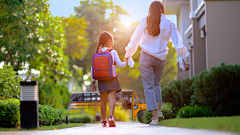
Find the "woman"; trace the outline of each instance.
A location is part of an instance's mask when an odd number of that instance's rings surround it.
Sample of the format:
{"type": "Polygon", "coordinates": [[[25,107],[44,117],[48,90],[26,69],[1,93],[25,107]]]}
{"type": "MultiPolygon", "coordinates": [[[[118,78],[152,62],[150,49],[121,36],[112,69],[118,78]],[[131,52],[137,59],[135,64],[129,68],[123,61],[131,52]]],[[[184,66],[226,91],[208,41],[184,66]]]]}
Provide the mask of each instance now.
{"type": "MultiPolygon", "coordinates": [[[[159,118],[163,119],[163,115],[161,111],[161,100],[162,102],[161,95],[160,81],[166,62],[166,55],[168,54],[168,50],[167,45],[170,39],[171,38],[180,59],[185,59],[185,54],[186,56],[187,51],[185,47],[182,43],[182,39],[174,23],[167,19],[165,15],[164,5],[159,1],[153,1],[150,6],[148,16],[142,19],[139,24],[131,38],[130,42],[125,48],[126,52],[124,61],[127,60],[134,55],[137,50],[139,44],[142,49],[140,57],[140,70],[144,89],[146,104],[147,102],[147,111],[152,112],[153,118],[149,125],[157,125],[159,122],[159,118]]],[[[186,66],[185,70],[188,71],[189,67],[189,63],[187,61],[183,61],[186,66]]]]}

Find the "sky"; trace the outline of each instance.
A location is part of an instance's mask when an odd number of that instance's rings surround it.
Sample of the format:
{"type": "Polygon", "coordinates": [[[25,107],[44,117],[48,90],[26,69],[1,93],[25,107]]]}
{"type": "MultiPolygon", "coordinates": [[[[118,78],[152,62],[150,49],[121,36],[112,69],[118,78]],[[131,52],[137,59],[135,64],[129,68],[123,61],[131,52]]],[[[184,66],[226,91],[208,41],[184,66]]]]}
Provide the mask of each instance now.
{"type": "MultiPolygon", "coordinates": [[[[142,18],[147,16],[149,7],[151,3],[154,0],[112,0],[114,5],[118,5],[120,6],[131,15],[127,17],[125,16],[123,16],[121,17],[122,23],[127,23],[131,22],[140,21],[142,18]]],[[[69,17],[71,13],[72,14],[75,15],[74,9],[73,8],[80,5],[80,0],[49,0],[50,6],[49,10],[50,10],[53,16],[57,16],[61,17],[62,16],[69,17]]],[[[171,20],[176,24],[176,16],[174,15],[167,15],[167,18],[171,20]]],[[[105,1],[109,1],[111,0],[107,0],[105,1]]]]}

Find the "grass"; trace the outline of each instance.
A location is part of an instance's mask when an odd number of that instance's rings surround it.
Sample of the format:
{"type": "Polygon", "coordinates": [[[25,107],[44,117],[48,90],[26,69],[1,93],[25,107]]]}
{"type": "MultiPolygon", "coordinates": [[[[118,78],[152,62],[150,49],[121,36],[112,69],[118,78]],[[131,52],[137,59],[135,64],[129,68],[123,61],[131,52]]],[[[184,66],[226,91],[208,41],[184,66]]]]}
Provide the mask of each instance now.
{"type": "Polygon", "coordinates": [[[164,120],[159,122],[159,125],[163,126],[176,127],[190,128],[205,129],[215,130],[224,131],[235,132],[240,133],[240,116],[234,116],[230,117],[211,117],[193,118],[183,118],[164,120]]]}
{"type": "Polygon", "coordinates": [[[55,130],[59,129],[68,128],[80,126],[83,126],[83,123],[73,123],[65,124],[67,123],[63,123],[60,125],[46,126],[39,127],[36,129],[20,129],[20,127],[8,128],[4,128],[0,127],[0,131],[9,131],[24,130],[55,130]]]}

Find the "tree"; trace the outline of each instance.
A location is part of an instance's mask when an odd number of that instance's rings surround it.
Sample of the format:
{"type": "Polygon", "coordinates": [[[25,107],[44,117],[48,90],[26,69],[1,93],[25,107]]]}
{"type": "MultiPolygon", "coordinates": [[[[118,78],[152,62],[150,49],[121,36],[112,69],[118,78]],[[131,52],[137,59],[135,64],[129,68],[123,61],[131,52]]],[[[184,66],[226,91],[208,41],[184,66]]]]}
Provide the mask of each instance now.
{"type": "Polygon", "coordinates": [[[84,59],[83,58],[87,53],[87,49],[88,49],[91,42],[90,43],[86,37],[87,37],[88,33],[86,32],[87,26],[90,23],[87,21],[85,21],[85,18],[71,15],[69,18],[65,18],[63,22],[63,24],[65,28],[66,40],[67,42],[66,47],[64,50],[65,54],[68,56],[69,60],[69,70],[73,72],[73,77],[76,83],[77,82],[80,86],[83,82],[83,75],[82,68],[77,66],[76,63],[77,62],[76,59],[80,60],[84,59]]]}
{"type": "Polygon", "coordinates": [[[16,0],[7,1],[9,0],[4,0],[0,2],[0,9],[1,13],[0,20],[2,26],[0,33],[1,36],[0,41],[0,46],[2,53],[0,53],[0,61],[4,61],[5,64],[10,64],[14,67],[14,71],[18,71],[24,69],[24,65],[28,65],[28,75],[30,75],[32,69],[40,70],[40,77],[45,81],[51,78],[57,81],[61,79],[70,77],[71,73],[68,69],[68,58],[64,54],[63,50],[66,43],[64,35],[64,30],[62,24],[62,18],[56,17],[52,17],[51,13],[48,9],[49,5],[46,0],[24,0],[20,1],[16,0]]]}
{"type": "Polygon", "coordinates": [[[175,47],[174,47],[172,42],[169,42],[168,44],[169,52],[168,50],[168,55],[166,57],[166,63],[162,76],[160,83],[161,83],[161,87],[164,88],[169,83],[177,77],[177,64],[176,60],[177,58],[177,54],[175,50],[175,47]]]}
{"type": "Polygon", "coordinates": [[[84,74],[90,72],[91,62],[92,55],[96,52],[96,47],[100,33],[104,31],[108,31],[112,33],[114,28],[120,23],[120,15],[127,14],[127,12],[123,10],[120,6],[114,5],[113,5],[112,1],[108,2],[104,0],[85,0],[80,2],[80,6],[79,7],[75,7],[75,11],[78,17],[85,17],[89,24],[87,31],[89,34],[88,38],[91,43],[86,55],[83,60],[78,59],[76,64],[80,67],[84,68],[83,69],[84,74]],[[112,11],[109,18],[105,18],[106,11],[107,9],[112,11]]]}

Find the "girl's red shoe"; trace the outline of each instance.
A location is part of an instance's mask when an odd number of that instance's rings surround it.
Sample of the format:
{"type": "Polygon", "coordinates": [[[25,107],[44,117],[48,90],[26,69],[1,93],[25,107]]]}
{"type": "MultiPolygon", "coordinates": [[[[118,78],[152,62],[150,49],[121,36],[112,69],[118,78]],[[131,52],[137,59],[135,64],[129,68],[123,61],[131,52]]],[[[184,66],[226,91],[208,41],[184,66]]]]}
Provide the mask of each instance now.
{"type": "Polygon", "coordinates": [[[101,123],[103,127],[107,127],[107,121],[105,121],[101,120],[101,123]]]}
{"type": "Polygon", "coordinates": [[[113,117],[114,116],[109,116],[108,123],[109,121],[109,127],[116,127],[115,120],[113,117]]]}

